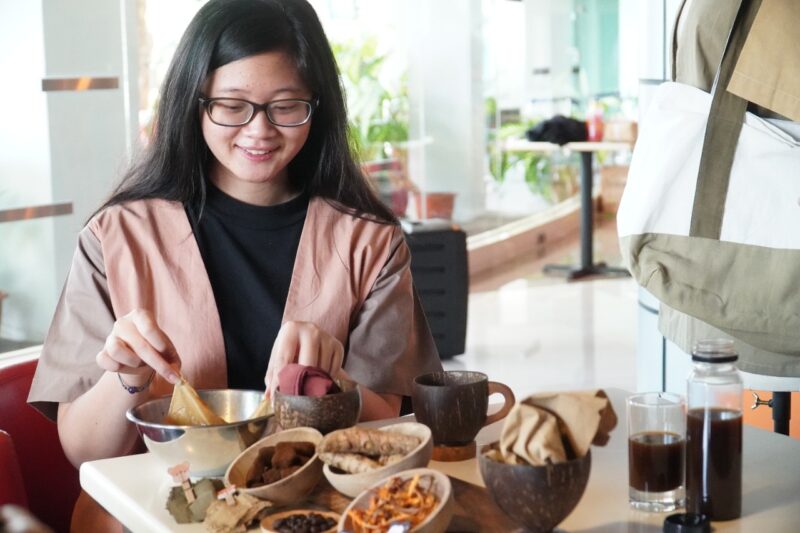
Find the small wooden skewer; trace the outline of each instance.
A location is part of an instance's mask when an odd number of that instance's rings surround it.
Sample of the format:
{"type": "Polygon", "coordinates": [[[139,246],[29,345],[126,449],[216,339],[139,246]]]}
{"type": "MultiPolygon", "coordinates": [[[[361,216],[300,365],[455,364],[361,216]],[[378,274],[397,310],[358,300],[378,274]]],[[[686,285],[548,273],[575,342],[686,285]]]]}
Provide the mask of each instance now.
{"type": "Polygon", "coordinates": [[[217,499],[226,501],[227,505],[232,506],[236,504],[234,496],[236,492],[236,485],[233,484],[217,492],[217,499]]]}
{"type": "Polygon", "coordinates": [[[184,493],[188,504],[194,502],[196,498],[189,476],[189,462],[183,462],[168,469],[168,473],[172,476],[173,482],[181,484],[184,493]]]}

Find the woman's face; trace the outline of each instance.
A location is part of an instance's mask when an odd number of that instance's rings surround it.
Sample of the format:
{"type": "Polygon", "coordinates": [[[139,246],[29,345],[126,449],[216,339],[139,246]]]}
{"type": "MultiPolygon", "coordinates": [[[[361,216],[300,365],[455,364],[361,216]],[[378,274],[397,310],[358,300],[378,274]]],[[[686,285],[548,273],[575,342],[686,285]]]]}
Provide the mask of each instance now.
{"type": "MultiPolygon", "coordinates": [[[[214,123],[203,108],[201,122],[204,139],[214,157],[210,171],[210,176],[214,184],[224,192],[244,202],[260,205],[269,205],[289,200],[294,192],[289,189],[287,166],[306,143],[310,129],[310,120],[303,125],[292,127],[275,126],[268,119],[263,109],[259,110],[248,124],[235,127],[222,126],[214,123]]],[[[205,98],[238,98],[261,104],[284,99],[312,100],[312,94],[303,82],[290,57],[284,52],[275,51],[248,57],[223,65],[210,74],[203,87],[205,98]]]]}

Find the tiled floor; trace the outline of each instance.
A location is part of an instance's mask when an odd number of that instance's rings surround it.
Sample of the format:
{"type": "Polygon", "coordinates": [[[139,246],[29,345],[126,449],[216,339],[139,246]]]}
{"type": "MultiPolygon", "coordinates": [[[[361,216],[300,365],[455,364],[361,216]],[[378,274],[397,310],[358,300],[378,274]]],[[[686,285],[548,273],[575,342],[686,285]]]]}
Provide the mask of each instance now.
{"type": "MultiPolygon", "coordinates": [[[[510,386],[519,398],[538,391],[583,389],[598,387],[613,387],[631,390],[635,388],[635,355],[637,300],[636,286],[630,278],[614,279],[598,279],[569,283],[559,278],[545,277],[540,269],[547,262],[568,263],[576,260],[577,239],[572,243],[558,245],[544,257],[523,259],[502,270],[471,283],[466,353],[445,362],[445,368],[479,370],[510,386]]],[[[614,222],[604,221],[595,232],[595,258],[613,264],[620,264],[614,222]]]]}

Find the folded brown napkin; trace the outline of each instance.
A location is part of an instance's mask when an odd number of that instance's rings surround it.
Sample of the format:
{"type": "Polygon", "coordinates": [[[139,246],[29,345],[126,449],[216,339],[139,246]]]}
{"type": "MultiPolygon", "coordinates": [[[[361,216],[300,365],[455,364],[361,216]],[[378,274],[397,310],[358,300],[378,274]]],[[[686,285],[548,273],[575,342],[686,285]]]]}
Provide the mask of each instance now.
{"type": "Polygon", "coordinates": [[[507,463],[539,465],[562,462],[584,456],[589,450],[590,444],[605,445],[609,439],[609,432],[616,426],[617,417],[604,390],[559,393],[543,393],[530,396],[514,406],[505,420],[499,444],[500,460],[507,463]]]}
{"type": "Polygon", "coordinates": [[[330,375],[321,369],[316,367],[302,365],[293,363],[286,366],[280,371],[278,377],[279,385],[279,389],[282,394],[318,397],[334,393],[341,391],[330,375]]]}

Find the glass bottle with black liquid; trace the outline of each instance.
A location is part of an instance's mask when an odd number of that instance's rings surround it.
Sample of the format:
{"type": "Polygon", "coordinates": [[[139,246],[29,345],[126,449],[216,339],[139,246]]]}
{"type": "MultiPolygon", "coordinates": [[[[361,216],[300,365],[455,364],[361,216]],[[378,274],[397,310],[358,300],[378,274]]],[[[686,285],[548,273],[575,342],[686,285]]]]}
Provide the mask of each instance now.
{"type": "Polygon", "coordinates": [[[729,520],[739,518],[741,514],[742,482],[742,382],[735,364],[738,358],[732,341],[721,339],[698,341],[691,354],[694,366],[687,383],[686,476],[686,512],[707,516],[710,520],[729,520]]]}

